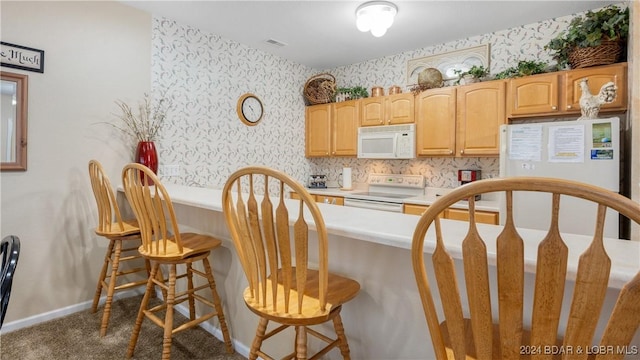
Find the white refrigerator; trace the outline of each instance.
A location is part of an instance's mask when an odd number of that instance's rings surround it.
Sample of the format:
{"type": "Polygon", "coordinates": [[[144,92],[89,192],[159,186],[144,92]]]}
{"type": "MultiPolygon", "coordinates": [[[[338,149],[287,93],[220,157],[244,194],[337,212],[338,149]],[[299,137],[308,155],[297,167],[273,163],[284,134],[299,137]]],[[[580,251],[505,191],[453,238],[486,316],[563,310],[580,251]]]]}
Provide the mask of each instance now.
{"type": "MultiPolygon", "coordinates": [[[[599,186],[615,192],[620,192],[620,119],[615,117],[605,119],[543,122],[503,125],[500,130],[500,177],[523,176],[553,177],[580,181],[599,186]]],[[[550,227],[551,195],[532,192],[514,194],[514,219],[517,227],[546,230],[550,227]]],[[[559,224],[561,232],[589,235],[593,234],[596,218],[596,206],[581,199],[569,198],[565,196],[560,198],[560,219],[559,224]]],[[[618,238],[619,218],[617,211],[609,210],[606,216],[604,233],[605,237],[618,238]]],[[[501,201],[500,222],[504,224],[505,214],[504,201],[501,201]]]]}

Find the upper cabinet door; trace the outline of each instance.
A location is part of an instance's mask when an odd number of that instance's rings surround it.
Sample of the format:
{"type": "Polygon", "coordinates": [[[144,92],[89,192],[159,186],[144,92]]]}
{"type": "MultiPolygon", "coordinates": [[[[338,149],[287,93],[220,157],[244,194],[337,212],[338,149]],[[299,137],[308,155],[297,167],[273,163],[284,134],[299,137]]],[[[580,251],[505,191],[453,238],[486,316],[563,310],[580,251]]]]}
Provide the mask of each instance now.
{"type": "Polygon", "coordinates": [[[306,109],[305,140],[305,153],[306,157],[316,157],[329,156],[330,154],[331,118],[332,104],[323,104],[321,105],[308,106],[306,109]]]}
{"type": "Polygon", "coordinates": [[[457,156],[499,156],[499,126],[506,123],[505,105],[506,97],[506,81],[501,80],[478,83],[459,87],[457,91],[457,135],[456,146],[457,156]]]}
{"type": "Polygon", "coordinates": [[[592,95],[597,96],[602,86],[608,82],[613,82],[617,87],[617,95],[613,102],[602,105],[601,111],[612,110],[625,110],[627,106],[627,85],[626,81],[627,77],[627,63],[618,63],[612,65],[567,71],[565,75],[566,93],[565,100],[566,102],[565,107],[566,111],[573,112],[580,112],[579,100],[582,94],[580,83],[583,78],[588,78],[589,91],[592,95]]]}
{"type": "Polygon", "coordinates": [[[433,89],[424,91],[417,95],[415,100],[416,138],[416,150],[418,156],[455,156],[456,122],[456,87],[445,87],[447,88],[433,89]]]}
{"type": "Polygon", "coordinates": [[[415,113],[414,105],[415,97],[412,92],[400,94],[392,95],[386,97],[386,111],[385,116],[387,124],[397,124],[414,123],[415,121],[414,115],[415,113]]]}
{"type": "Polygon", "coordinates": [[[384,113],[385,97],[381,96],[377,97],[365,98],[361,100],[361,107],[362,112],[360,126],[375,126],[384,125],[385,122],[384,117],[384,113]]]}
{"type": "Polygon", "coordinates": [[[357,133],[360,120],[360,100],[352,100],[334,104],[334,110],[332,122],[332,155],[341,156],[357,156],[357,133]]]}
{"type": "Polygon", "coordinates": [[[559,76],[556,72],[550,74],[546,74],[510,79],[508,85],[507,103],[509,116],[544,114],[550,114],[559,112],[559,96],[558,92],[559,86],[559,76]]]}

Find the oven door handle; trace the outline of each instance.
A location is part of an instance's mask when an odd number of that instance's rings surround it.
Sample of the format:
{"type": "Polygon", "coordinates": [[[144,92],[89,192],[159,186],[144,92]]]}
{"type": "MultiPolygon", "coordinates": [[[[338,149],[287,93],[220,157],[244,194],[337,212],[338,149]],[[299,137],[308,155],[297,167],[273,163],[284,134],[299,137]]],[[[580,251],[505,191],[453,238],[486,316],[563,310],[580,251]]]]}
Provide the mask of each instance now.
{"type": "Polygon", "coordinates": [[[401,213],[403,210],[403,205],[400,203],[389,203],[374,201],[345,198],[344,202],[344,206],[354,207],[385,211],[393,212],[397,212],[401,213]]]}

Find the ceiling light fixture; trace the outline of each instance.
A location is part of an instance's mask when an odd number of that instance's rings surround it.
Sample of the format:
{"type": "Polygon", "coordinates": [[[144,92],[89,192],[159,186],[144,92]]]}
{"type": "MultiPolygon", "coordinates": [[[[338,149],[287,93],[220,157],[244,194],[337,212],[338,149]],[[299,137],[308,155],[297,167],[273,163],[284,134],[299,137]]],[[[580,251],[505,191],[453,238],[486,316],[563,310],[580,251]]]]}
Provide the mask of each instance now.
{"type": "Polygon", "coordinates": [[[364,32],[371,31],[372,35],[376,37],[380,37],[384,35],[389,27],[393,24],[394,18],[397,13],[397,8],[395,4],[385,1],[370,1],[359,6],[356,11],[356,23],[358,30],[364,32]]]}

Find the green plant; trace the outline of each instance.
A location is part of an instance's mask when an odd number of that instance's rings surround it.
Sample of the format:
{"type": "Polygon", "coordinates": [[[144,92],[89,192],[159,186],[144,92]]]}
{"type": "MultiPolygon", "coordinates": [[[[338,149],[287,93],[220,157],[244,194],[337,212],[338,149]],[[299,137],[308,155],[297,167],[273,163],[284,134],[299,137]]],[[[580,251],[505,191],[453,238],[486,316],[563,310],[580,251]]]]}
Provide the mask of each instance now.
{"type": "Polygon", "coordinates": [[[520,60],[517,66],[509,68],[495,75],[495,79],[504,79],[525,76],[533,75],[547,72],[548,63],[540,61],[533,61],[520,60]]]}
{"type": "Polygon", "coordinates": [[[552,50],[552,56],[558,63],[559,68],[567,66],[569,54],[576,48],[581,48],[592,47],[600,45],[603,40],[618,40],[626,43],[629,30],[629,8],[621,8],[612,4],[597,11],[587,11],[585,15],[574,18],[570,23],[567,29],[561,32],[557,37],[553,39],[545,46],[545,50],[552,50]]]}
{"type": "Polygon", "coordinates": [[[457,69],[453,71],[457,76],[458,74],[458,79],[455,83],[455,84],[459,84],[462,78],[463,78],[468,75],[474,78],[479,80],[485,77],[489,74],[489,69],[488,69],[481,65],[480,66],[474,65],[468,70],[463,72],[461,69],[457,69]]]}
{"type": "Polygon", "coordinates": [[[353,99],[366,98],[369,96],[367,89],[361,86],[350,87],[352,88],[345,87],[339,88],[337,89],[337,93],[345,94],[349,99],[353,99]]]}

